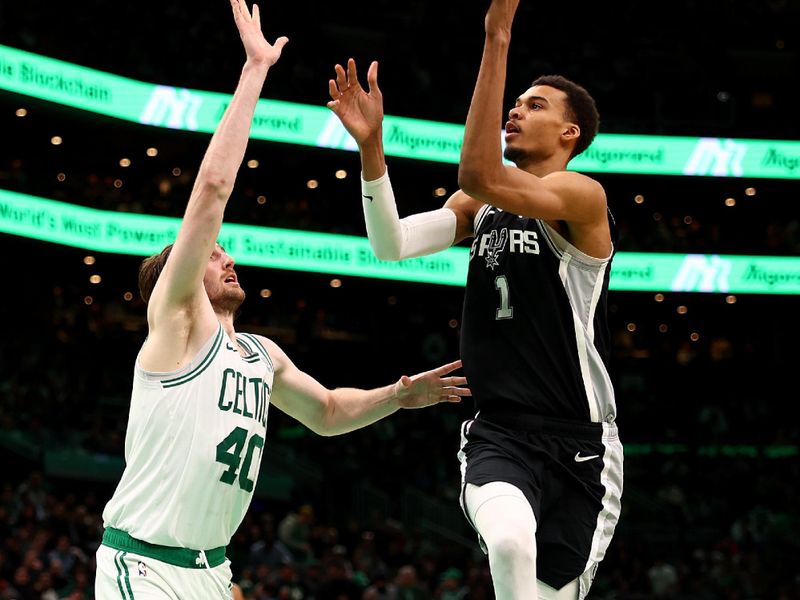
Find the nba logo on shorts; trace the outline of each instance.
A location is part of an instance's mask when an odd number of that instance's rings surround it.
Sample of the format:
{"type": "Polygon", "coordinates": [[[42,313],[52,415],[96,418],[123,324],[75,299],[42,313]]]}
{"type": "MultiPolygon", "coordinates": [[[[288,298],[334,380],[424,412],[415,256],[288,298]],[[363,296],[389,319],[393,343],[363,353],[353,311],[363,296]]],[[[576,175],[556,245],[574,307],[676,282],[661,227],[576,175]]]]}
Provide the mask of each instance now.
{"type": "Polygon", "coordinates": [[[138,572],[140,576],[145,577],[147,574],[147,568],[146,564],[142,561],[138,561],[138,572]]]}

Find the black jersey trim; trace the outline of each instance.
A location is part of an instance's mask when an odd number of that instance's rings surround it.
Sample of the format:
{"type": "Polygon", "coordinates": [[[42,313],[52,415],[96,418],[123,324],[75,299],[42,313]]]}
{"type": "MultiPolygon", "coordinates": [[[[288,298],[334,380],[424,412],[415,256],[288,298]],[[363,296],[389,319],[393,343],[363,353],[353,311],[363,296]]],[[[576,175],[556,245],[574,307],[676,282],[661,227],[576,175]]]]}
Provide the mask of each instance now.
{"type": "Polygon", "coordinates": [[[548,246],[556,257],[560,260],[563,257],[564,251],[555,244],[555,242],[550,235],[551,228],[544,223],[541,219],[535,219],[536,223],[543,235],[548,246]]]}

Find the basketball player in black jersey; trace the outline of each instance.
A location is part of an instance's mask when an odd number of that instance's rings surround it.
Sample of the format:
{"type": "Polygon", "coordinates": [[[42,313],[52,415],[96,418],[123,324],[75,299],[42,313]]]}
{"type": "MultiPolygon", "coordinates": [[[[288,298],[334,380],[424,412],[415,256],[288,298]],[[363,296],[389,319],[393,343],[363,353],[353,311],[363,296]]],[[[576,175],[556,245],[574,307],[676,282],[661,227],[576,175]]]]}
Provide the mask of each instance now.
{"type": "Polygon", "coordinates": [[[460,189],[440,209],[399,219],[384,159],[382,140],[383,102],[377,79],[377,62],[370,64],[367,91],[359,85],[354,60],[335,68],[336,78],[328,82],[332,108],[359,146],[362,164],[362,199],[370,242],[379,259],[396,260],[433,253],[473,236],[462,321],[461,356],[479,414],[463,424],[460,453],[462,480],[461,506],[489,557],[496,597],[501,600],[584,599],[619,519],[622,488],[622,447],[617,434],[615,396],[608,372],[609,342],[606,308],[611,261],[615,251],[613,225],[603,188],[596,180],[566,169],[569,160],[586,149],[596,134],[599,119],[593,98],[582,87],[560,76],[542,76],[518,97],[505,122],[505,157],[517,167],[504,165],[498,132],[501,128],[506,65],[512,22],[519,0],[494,0],[485,18],[486,35],[483,57],[466,124],[459,174],[460,189]]]}

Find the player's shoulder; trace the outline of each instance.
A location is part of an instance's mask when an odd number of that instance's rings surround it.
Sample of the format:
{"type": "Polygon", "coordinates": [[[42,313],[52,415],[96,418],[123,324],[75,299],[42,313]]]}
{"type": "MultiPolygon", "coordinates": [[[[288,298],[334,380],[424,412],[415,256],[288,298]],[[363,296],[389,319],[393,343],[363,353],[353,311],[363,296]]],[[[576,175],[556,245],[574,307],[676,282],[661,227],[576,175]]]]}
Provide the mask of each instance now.
{"type": "Polygon", "coordinates": [[[603,185],[596,179],[580,172],[569,170],[560,170],[548,174],[542,177],[542,181],[556,182],[560,185],[565,185],[572,186],[591,191],[605,198],[605,191],[603,185]]]}
{"type": "Polygon", "coordinates": [[[270,338],[264,335],[251,332],[240,332],[239,335],[242,335],[255,341],[263,351],[265,351],[276,366],[282,365],[287,358],[285,352],[281,349],[279,345],[270,338]]]}
{"type": "Polygon", "coordinates": [[[241,331],[237,333],[237,336],[242,336],[250,339],[254,341],[259,345],[263,347],[268,350],[273,348],[277,348],[277,344],[270,339],[270,338],[258,333],[247,331],[241,331]]]}
{"type": "Polygon", "coordinates": [[[605,188],[598,180],[579,172],[566,170],[550,173],[542,178],[553,192],[568,201],[574,206],[580,206],[585,214],[595,214],[600,221],[605,215],[608,203],[605,188]]]}

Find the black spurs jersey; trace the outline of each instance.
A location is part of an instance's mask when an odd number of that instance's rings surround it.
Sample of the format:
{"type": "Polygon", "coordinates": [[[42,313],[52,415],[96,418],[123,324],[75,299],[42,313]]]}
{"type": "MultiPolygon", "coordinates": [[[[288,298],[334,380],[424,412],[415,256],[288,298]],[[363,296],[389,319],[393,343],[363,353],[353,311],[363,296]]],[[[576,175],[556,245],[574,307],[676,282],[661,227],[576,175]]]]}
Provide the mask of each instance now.
{"type": "MultiPolygon", "coordinates": [[[[542,220],[518,216],[486,204],[477,212],[462,319],[461,350],[464,371],[479,411],[490,412],[517,412],[587,422],[613,421],[616,415],[614,393],[607,367],[610,349],[606,309],[611,260],[590,257],[573,246],[542,220]]],[[[609,213],[613,240],[614,230],[613,219],[609,213]]]]}

